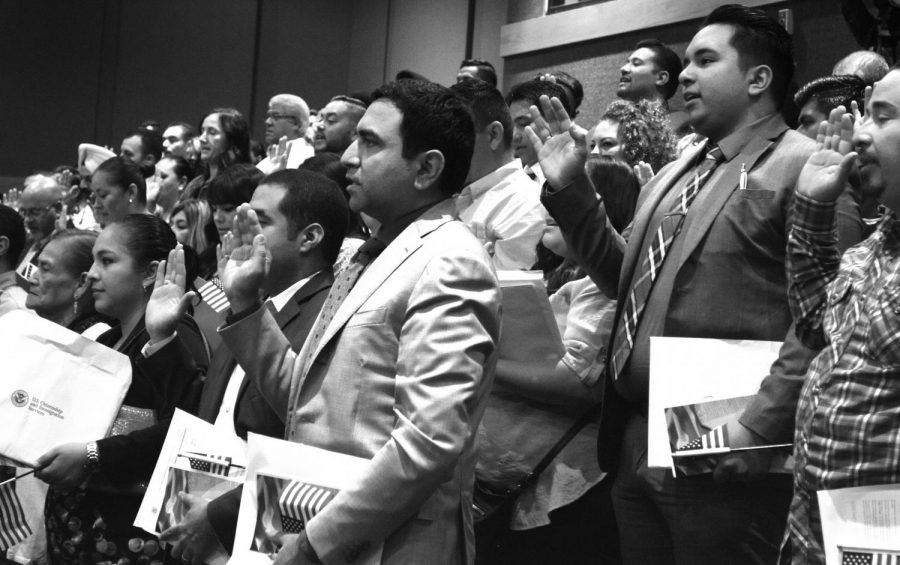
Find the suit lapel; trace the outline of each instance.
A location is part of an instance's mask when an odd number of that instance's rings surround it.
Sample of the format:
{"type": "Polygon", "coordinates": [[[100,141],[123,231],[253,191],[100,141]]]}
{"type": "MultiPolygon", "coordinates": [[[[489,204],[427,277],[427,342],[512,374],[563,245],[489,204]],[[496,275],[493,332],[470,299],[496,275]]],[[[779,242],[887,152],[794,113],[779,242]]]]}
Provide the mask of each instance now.
{"type": "Polygon", "coordinates": [[[737,156],[719,166],[715,173],[716,178],[710,179],[708,188],[712,189],[705,196],[701,193],[703,201],[699,203],[703,209],[701,214],[693,214],[689,211],[684,228],[686,230],[684,246],[679,258],[677,268],[679,270],[704,238],[722,209],[739,185],[741,167],[744,165],[748,174],[752,171],[759,160],[773,145],[778,136],[770,138],[764,134],[752,137],[737,156]]]}
{"type": "Polygon", "coordinates": [[[619,287],[621,295],[629,289],[635,271],[643,257],[641,253],[650,223],[655,212],[661,201],[692,166],[706,147],[703,143],[686,151],[680,160],[665,173],[645,188],[646,193],[641,195],[631,232],[628,241],[629,252],[624,256],[619,287]]]}
{"type": "Polygon", "coordinates": [[[214,422],[219,410],[228,383],[236,365],[236,361],[227,346],[223,342],[215,351],[212,359],[209,374],[213,378],[206,378],[198,410],[198,416],[209,422],[214,422]]]}
{"type": "Polygon", "coordinates": [[[369,266],[363,273],[335,314],[318,345],[314,354],[313,359],[320,354],[322,350],[378,288],[402,265],[405,260],[421,247],[423,238],[440,226],[452,220],[455,215],[453,200],[446,200],[431,208],[401,232],[369,266]]]}

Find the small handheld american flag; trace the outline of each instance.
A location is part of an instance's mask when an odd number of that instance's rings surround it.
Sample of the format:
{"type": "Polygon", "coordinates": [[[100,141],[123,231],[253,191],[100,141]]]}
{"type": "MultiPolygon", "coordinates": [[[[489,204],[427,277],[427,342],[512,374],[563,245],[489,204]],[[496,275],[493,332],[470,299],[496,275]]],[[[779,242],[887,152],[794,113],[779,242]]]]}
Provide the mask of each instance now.
{"type": "Polygon", "coordinates": [[[231,457],[205,454],[189,452],[182,455],[188,458],[191,469],[195,470],[223,476],[228,476],[232,463],[231,457]]]}
{"type": "Polygon", "coordinates": [[[0,484],[0,550],[4,551],[8,548],[21,542],[31,535],[32,531],[27,522],[21,502],[16,492],[15,486],[16,478],[12,478],[0,484]]]}
{"type": "Polygon", "coordinates": [[[725,425],[721,425],[701,436],[677,448],[675,453],[696,452],[698,455],[703,454],[713,454],[719,452],[727,452],[729,448],[727,429],[725,425]]]}
{"type": "Polygon", "coordinates": [[[873,550],[868,550],[856,549],[854,550],[842,550],[841,565],[900,565],[900,552],[873,550]]]}
{"type": "Polygon", "coordinates": [[[203,301],[209,305],[216,313],[222,313],[231,306],[225,294],[220,281],[216,277],[208,281],[198,277],[195,281],[194,284],[203,301]]]}
{"type": "Polygon", "coordinates": [[[304,530],[307,523],[331,501],[339,493],[337,489],[330,488],[297,481],[292,481],[282,492],[279,498],[278,504],[281,515],[283,533],[298,533],[304,530]]]}

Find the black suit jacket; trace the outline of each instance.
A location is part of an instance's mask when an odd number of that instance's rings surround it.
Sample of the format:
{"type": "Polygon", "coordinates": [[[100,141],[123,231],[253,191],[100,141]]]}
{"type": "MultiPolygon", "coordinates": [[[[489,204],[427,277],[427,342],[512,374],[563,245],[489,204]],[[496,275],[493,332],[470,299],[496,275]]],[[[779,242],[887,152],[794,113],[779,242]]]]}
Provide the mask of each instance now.
{"type": "MultiPolygon", "coordinates": [[[[294,294],[282,310],[275,315],[276,321],[296,352],[300,350],[319,313],[334,279],[329,268],[316,274],[294,294]]],[[[285,414],[276,413],[260,394],[252,379],[245,376],[239,391],[234,413],[234,423],[237,434],[246,440],[248,431],[278,438],[284,437],[284,424],[285,414]]],[[[217,417],[228,382],[237,362],[224,342],[216,350],[210,363],[210,367],[201,397],[198,416],[212,423],[217,417]]],[[[221,543],[230,551],[233,545],[238,510],[242,489],[238,488],[212,501],[207,508],[207,517],[221,543]]]]}

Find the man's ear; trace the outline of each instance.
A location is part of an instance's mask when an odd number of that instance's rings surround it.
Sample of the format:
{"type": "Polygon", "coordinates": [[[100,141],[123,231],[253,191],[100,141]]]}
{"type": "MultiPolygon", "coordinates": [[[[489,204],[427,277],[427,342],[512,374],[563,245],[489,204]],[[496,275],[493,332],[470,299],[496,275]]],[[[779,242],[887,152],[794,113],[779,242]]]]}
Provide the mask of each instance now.
{"type": "Polygon", "coordinates": [[[670,76],[668,71],[662,70],[656,72],[657,77],[655,83],[656,87],[661,87],[667,84],[670,76]]]}
{"type": "Polygon", "coordinates": [[[445,158],[439,150],[433,149],[424,152],[417,157],[418,169],[416,173],[415,186],[416,190],[426,190],[436,185],[443,171],[445,163],[445,158]]]}
{"type": "MultiPolygon", "coordinates": [[[[8,236],[0,236],[0,257],[5,257],[9,251],[10,242],[8,236]]],[[[13,262],[17,258],[11,258],[13,262]]]]}
{"type": "Polygon", "coordinates": [[[504,130],[505,132],[503,125],[498,121],[492,121],[485,130],[488,135],[489,145],[492,151],[497,151],[499,147],[503,144],[504,130]]]}
{"type": "Polygon", "coordinates": [[[308,254],[320,244],[324,238],[325,232],[323,227],[318,223],[311,223],[299,232],[295,241],[298,251],[301,255],[308,254]]]}
{"type": "Polygon", "coordinates": [[[747,70],[748,94],[755,97],[762,94],[771,87],[773,80],[773,70],[767,65],[756,65],[747,70]]]}

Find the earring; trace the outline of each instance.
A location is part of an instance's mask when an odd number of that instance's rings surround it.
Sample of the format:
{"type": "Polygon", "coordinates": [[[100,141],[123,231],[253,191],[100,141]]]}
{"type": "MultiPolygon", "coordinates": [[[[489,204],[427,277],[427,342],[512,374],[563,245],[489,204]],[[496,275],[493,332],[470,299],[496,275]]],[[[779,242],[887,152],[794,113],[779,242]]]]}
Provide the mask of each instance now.
{"type": "Polygon", "coordinates": [[[74,299],[75,299],[73,305],[73,315],[77,317],[79,312],[78,311],[78,296],[76,295],[75,294],[74,299]]]}
{"type": "Polygon", "coordinates": [[[133,203],[133,198],[129,198],[129,203],[133,203]]]}

